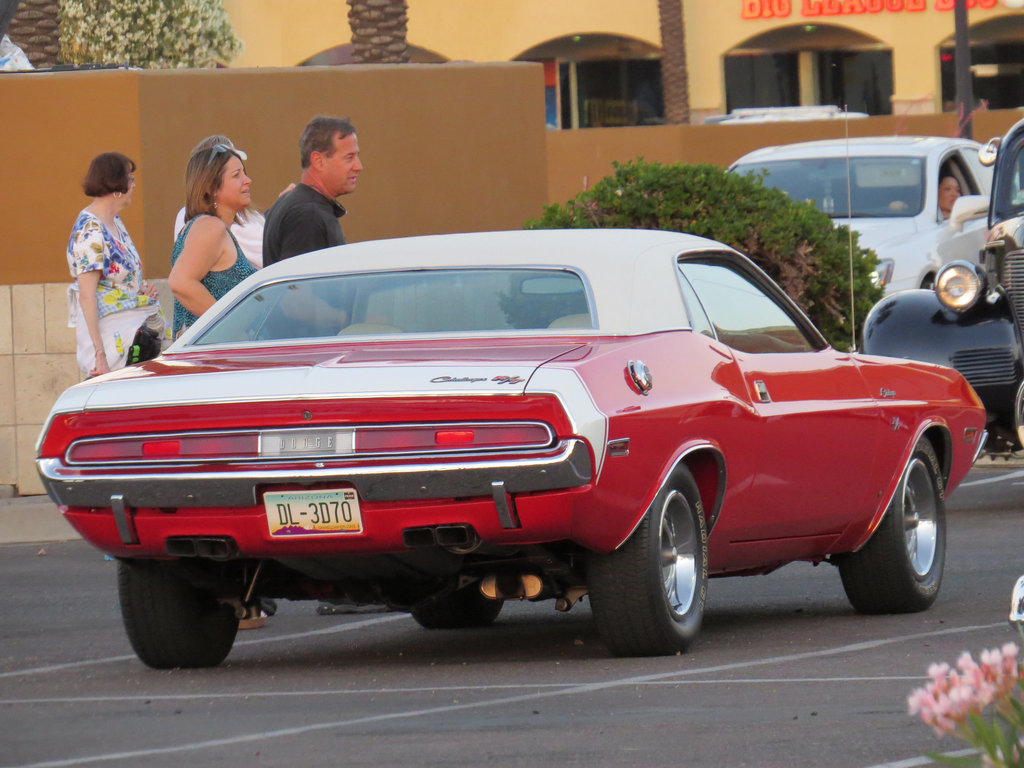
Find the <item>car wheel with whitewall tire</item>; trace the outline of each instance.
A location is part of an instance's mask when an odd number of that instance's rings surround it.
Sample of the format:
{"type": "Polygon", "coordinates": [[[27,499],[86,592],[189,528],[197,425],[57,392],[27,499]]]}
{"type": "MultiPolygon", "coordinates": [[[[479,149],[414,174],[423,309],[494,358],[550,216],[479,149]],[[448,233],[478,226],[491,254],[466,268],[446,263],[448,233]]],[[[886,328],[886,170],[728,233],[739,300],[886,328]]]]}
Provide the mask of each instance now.
{"type": "Polygon", "coordinates": [[[642,656],[669,655],[685,651],[697,635],[702,622],[707,591],[708,567],[707,531],[701,501],[695,482],[687,469],[680,467],[675,470],[658,493],[638,527],[624,544],[613,552],[591,556],[588,566],[588,587],[593,616],[600,636],[613,654],[620,656],[642,656]]]}
{"type": "Polygon", "coordinates": [[[443,595],[433,597],[415,606],[411,611],[412,616],[416,622],[426,629],[456,629],[488,626],[493,623],[503,608],[503,601],[484,597],[476,583],[443,595]]]}
{"type": "Polygon", "coordinates": [[[212,594],[193,586],[173,573],[165,563],[120,561],[118,567],[119,599],[125,628],[134,651],[146,665],[157,669],[214,667],[223,661],[231,650],[238,628],[238,621],[231,606],[218,601],[212,594]]]}
{"type": "Polygon", "coordinates": [[[937,598],[943,574],[946,544],[945,503],[942,473],[933,446],[926,438],[920,438],[902,474],[896,491],[880,524],[866,545],[857,552],[836,559],[847,597],[857,611],[868,614],[907,613],[926,610],[937,598]]]}

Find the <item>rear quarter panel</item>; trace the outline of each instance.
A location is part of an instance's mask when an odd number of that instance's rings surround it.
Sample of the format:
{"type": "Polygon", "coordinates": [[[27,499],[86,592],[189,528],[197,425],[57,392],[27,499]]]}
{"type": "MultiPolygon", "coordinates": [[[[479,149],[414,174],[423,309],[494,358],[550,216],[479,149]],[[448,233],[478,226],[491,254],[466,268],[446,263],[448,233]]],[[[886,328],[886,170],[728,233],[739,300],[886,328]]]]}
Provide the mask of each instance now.
{"type": "MultiPolygon", "coordinates": [[[[759,446],[756,426],[733,355],[723,344],[691,331],[673,331],[603,342],[588,347],[580,354],[548,363],[531,383],[529,391],[545,387],[545,370],[571,370],[584,382],[596,406],[607,418],[607,443],[629,439],[629,454],[622,456],[608,456],[604,446],[594,446],[601,466],[591,493],[577,497],[572,526],[574,540],[596,550],[612,550],[621,544],[635,528],[670,471],[681,457],[691,451],[713,451],[722,454],[728,467],[728,497],[732,503],[743,504],[755,470],[759,446]],[[630,382],[627,367],[630,360],[643,360],[652,372],[654,386],[647,395],[640,394],[630,382]]],[[[694,465],[707,516],[714,511],[719,478],[717,465],[708,460],[694,465]]]]}

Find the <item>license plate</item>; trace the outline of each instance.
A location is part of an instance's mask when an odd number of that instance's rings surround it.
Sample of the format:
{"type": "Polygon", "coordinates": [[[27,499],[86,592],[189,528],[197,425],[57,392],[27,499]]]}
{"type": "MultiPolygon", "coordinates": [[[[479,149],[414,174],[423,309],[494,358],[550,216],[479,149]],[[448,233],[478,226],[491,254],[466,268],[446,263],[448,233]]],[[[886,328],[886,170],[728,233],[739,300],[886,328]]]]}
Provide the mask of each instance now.
{"type": "Polygon", "coordinates": [[[322,491],[315,490],[305,491],[269,492],[264,495],[264,503],[270,535],[274,537],[307,536],[361,533],[363,529],[359,501],[355,489],[322,491]]]}

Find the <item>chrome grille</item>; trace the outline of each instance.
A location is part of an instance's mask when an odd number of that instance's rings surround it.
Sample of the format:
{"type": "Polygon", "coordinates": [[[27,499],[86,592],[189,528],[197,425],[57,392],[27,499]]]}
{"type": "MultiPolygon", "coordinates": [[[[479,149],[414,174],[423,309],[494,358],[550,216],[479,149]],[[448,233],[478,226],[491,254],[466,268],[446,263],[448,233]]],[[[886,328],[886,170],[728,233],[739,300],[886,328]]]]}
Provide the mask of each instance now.
{"type": "Polygon", "coordinates": [[[1006,255],[1003,265],[1001,280],[1003,286],[1006,291],[1013,306],[1019,324],[1024,318],[1024,252],[1018,251],[1006,255]]]}
{"type": "Polygon", "coordinates": [[[953,367],[974,387],[1011,384],[1015,383],[1014,368],[1014,358],[1012,349],[998,347],[958,351],[952,356],[953,367]]]}

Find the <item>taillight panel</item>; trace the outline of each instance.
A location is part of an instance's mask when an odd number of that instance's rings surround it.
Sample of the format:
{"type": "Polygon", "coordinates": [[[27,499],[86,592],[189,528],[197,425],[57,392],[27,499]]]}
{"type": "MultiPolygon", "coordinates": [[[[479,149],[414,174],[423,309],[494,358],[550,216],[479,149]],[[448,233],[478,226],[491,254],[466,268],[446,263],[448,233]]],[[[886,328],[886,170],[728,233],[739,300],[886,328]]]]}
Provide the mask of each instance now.
{"type": "Polygon", "coordinates": [[[543,422],[470,422],[297,428],[232,431],[115,435],[74,440],[64,455],[67,465],[142,464],[171,464],[205,462],[267,461],[299,458],[318,459],[357,458],[393,455],[425,455],[504,451],[534,451],[555,446],[556,438],[553,429],[543,422]]]}

